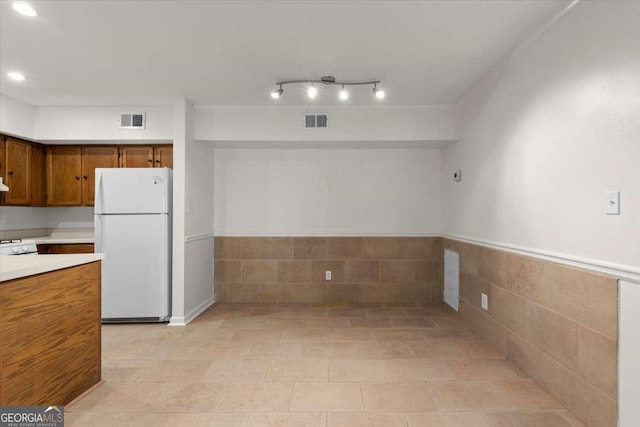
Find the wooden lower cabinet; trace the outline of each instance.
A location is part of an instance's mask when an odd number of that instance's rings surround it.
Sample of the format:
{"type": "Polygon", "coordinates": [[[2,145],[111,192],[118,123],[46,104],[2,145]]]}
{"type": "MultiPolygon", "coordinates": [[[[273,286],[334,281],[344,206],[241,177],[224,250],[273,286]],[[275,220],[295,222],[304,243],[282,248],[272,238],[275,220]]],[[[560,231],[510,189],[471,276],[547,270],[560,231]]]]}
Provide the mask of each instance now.
{"type": "Polygon", "coordinates": [[[90,244],[37,244],[38,254],[67,254],[90,253],[94,253],[94,244],[88,243],[90,244]]]}
{"type": "Polygon", "coordinates": [[[101,380],[101,314],[100,261],[0,283],[0,405],[65,405],[96,384],[101,380]]]}

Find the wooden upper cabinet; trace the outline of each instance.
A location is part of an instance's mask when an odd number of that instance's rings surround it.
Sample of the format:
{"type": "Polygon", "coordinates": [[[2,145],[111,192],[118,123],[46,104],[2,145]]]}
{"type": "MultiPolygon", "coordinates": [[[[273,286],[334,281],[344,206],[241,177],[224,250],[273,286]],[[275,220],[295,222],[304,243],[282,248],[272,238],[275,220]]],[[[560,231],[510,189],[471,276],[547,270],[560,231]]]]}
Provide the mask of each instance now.
{"type": "Polygon", "coordinates": [[[161,167],[173,168],[173,145],[156,145],[154,148],[154,167],[161,167]]]}
{"type": "Polygon", "coordinates": [[[41,207],[47,205],[46,188],[46,146],[39,144],[32,144],[31,149],[32,149],[31,160],[31,178],[30,182],[31,192],[31,206],[41,207]]]}
{"type": "Polygon", "coordinates": [[[93,206],[95,197],[95,168],[116,168],[119,166],[118,155],[118,146],[83,146],[82,151],[82,204],[88,206],[93,206]]]}
{"type": "Polygon", "coordinates": [[[80,146],[47,146],[47,204],[50,206],[78,206],[82,205],[82,150],[80,146]]]}
{"type": "Polygon", "coordinates": [[[9,191],[5,193],[5,205],[31,205],[31,188],[30,184],[31,178],[31,156],[32,144],[29,142],[6,137],[4,143],[4,169],[5,173],[4,178],[5,184],[9,187],[9,191]]]}
{"type": "Polygon", "coordinates": [[[139,168],[154,167],[154,148],[151,144],[146,146],[120,146],[120,167],[127,168],[139,168]]]}
{"type": "Polygon", "coordinates": [[[173,168],[173,146],[169,144],[127,145],[44,145],[0,134],[0,175],[11,191],[0,193],[0,205],[27,206],[93,206],[95,195],[95,168],[130,168],[163,167],[173,168]]]}

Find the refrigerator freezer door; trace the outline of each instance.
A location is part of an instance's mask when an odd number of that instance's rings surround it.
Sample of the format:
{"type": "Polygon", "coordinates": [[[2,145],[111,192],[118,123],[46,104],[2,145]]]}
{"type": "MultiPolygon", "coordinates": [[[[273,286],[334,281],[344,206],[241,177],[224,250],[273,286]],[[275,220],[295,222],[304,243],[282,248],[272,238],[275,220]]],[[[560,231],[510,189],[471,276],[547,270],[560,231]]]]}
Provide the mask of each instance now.
{"type": "Polygon", "coordinates": [[[106,254],[102,264],[102,319],[163,318],[169,316],[170,287],[169,282],[170,273],[169,260],[169,215],[162,214],[158,215],[95,215],[96,251],[106,254]]]}
{"type": "Polygon", "coordinates": [[[138,214],[165,213],[169,212],[170,202],[171,174],[168,168],[97,168],[95,184],[95,214],[138,214]]]}

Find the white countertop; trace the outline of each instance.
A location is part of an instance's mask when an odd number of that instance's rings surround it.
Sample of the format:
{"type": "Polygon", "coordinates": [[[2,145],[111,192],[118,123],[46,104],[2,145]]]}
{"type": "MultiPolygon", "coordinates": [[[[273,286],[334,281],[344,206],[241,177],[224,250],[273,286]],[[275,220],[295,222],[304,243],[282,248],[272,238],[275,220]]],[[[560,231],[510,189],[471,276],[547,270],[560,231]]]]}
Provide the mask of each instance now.
{"type": "Polygon", "coordinates": [[[29,239],[35,240],[36,244],[83,244],[87,243],[89,244],[94,243],[94,232],[90,229],[57,229],[52,231],[48,236],[43,236],[33,237],[29,239]]]}
{"type": "Polygon", "coordinates": [[[29,240],[34,240],[38,244],[93,244],[95,241],[93,236],[86,236],[84,237],[80,236],[68,237],[48,236],[43,237],[39,237],[29,238],[29,240]]]}
{"type": "Polygon", "coordinates": [[[89,254],[39,255],[13,256],[0,256],[0,282],[6,281],[66,268],[84,264],[104,259],[104,254],[98,253],[91,253],[89,254]]]}

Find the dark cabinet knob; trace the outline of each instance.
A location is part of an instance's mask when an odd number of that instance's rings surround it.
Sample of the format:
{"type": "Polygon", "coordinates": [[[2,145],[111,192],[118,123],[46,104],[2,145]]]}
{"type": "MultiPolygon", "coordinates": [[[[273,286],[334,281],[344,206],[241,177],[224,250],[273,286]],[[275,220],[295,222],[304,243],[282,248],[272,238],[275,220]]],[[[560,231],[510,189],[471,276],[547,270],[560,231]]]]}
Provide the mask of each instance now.
{"type": "Polygon", "coordinates": [[[14,172],[13,171],[9,171],[8,174],[9,176],[13,176],[14,172]]]}
{"type": "Polygon", "coordinates": [[[78,176],[74,177],[77,179],[75,180],[80,180],[80,177],[78,176]]]}
{"type": "Polygon", "coordinates": [[[160,160],[155,160],[156,163],[160,163],[160,160]]]}
{"type": "Polygon", "coordinates": [[[149,164],[150,163],[153,163],[153,160],[152,159],[148,159],[149,164]]]}
{"type": "Polygon", "coordinates": [[[88,180],[88,176],[83,176],[83,179],[88,180]]]}

